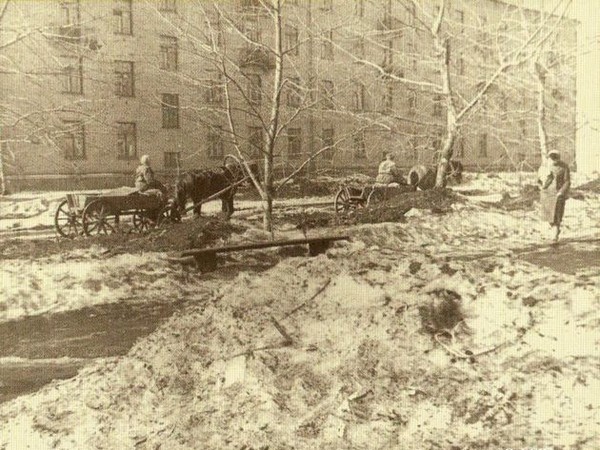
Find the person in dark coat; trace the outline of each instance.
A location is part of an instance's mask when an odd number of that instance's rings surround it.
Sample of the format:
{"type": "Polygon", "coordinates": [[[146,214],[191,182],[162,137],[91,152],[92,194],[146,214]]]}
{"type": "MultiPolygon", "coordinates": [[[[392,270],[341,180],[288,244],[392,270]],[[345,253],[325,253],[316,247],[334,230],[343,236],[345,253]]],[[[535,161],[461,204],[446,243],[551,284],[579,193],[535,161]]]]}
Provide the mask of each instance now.
{"type": "Polygon", "coordinates": [[[541,184],[541,190],[540,199],[542,220],[547,221],[551,227],[556,227],[556,231],[554,240],[557,241],[561,232],[561,225],[564,214],[565,207],[570,187],[570,171],[568,165],[560,159],[560,153],[556,150],[551,150],[548,154],[549,164],[543,174],[543,179],[538,180],[541,184]]]}

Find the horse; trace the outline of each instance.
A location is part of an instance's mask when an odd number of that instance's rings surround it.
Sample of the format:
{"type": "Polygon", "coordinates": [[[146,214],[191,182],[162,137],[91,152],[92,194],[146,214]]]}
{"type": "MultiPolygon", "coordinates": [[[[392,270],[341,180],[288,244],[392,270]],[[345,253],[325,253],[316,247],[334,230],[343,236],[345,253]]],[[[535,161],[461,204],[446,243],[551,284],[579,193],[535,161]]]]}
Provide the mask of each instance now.
{"type": "MultiPolygon", "coordinates": [[[[192,200],[194,205],[193,210],[195,216],[200,216],[202,201],[207,198],[224,190],[219,196],[222,203],[222,211],[228,220],[234,212],[234,206],[233,199],[237,189],[237,185],[226,190],[225,189],[243,180],[246,176],[245,170],[240,163],[229,161],[223,166],[210,169],[197,169],[184,173],[177,182],[175,186],[175,196],[174,205],[183,216],[186,211],[185,206],[188,198],[192,200]]],[[[249,167],[256,180],[260,181],[260,176],[258,164],[250,162],[249,167]]]]}

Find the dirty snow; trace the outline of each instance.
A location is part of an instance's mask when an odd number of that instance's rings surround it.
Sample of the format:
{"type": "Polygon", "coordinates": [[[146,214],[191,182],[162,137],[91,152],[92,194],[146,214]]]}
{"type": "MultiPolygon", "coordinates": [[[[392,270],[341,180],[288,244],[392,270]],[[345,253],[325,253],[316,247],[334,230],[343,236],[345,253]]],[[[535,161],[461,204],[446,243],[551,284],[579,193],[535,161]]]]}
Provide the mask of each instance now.
{"type": "MultiPolygon", "coordinates": [[[[259,274],[241,267],[234,279],[222,279],[216,292],[190,305],[137,344],[123,357],[95,361],[70,380],[56,381],[37,392],[0,404],[0,449],[21,449],[25,443],[36,449],[106,448],[323,449],[399,448],[430,449],[551,448],[577,449],[600,448],[600,377],[597,348],[600,343],[600,271],[596,266],[564,273],[527,263],[521,256],[526,249],[547,248],[546,225],[539,222],[536,210],[502,211],[482,205],[478,200],[457,204],[449,215],[413,214],[404,224],[390,223],[333,228],[353,235],[350,243],[340,243],[316,258],[282,257],[279,263],[259,274]],[[457,299],[463,319],[455,327],[433,334],[424,330],[420,308],[450,294],[457,299]]],[[[13,260],[1,266],[3,297],[9,298],[1,319],[110,301],[139,301],[149,296],[190,297],[206,275],[190,275],[166,264],[159,254],[127,255],[100,257],[92,250],[33,260],[13,260]],[[40,294],[50,291],[61,293],[54,298],[40,294]]],[[[563,237],[567,241],[600,236],[600,195],[590,193],[581,200],[568,200],[563,237]]],[[[459,190],[481,190],[481,197],[506,192],[517,196],[523,184],[535,182],[530,174],[503,174],[498,178],[476,173],[459,190]]],[[[264,239],[264,232],[248,229],[243,239],[264,239]]],[[[599,245],[591,240],[576,245],[592,248],[599,245]]],[[[233,256],[241,265],[245,255],[233,256]]]]}

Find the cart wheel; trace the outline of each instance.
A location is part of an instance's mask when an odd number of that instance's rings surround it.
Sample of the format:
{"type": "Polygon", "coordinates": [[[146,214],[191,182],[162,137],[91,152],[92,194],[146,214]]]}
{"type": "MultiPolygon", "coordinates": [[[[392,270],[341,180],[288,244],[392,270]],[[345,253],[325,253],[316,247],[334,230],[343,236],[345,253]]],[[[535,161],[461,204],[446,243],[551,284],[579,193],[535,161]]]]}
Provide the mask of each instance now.
{"type": "Polygon", "coordinates": [[[172,205],[168,205],[163,207],[158,216],[157,222],[157,226],[163,226],[170,223],[176,223],[181,222],[181,215],[177,208],[172,205]]]}
{"type": "Polygon", "coordinates": [[[367,198],[367,206],[372,206],[372,205],[380,203],[386,200],[387,196],[387,188],[385,187],[381,187],[377,188],[373,188],[369,194],[367,198]]]}
{"type": "Polygon", "coordinates": [[[111,213],[101,199],[95,200],[88,204],[83,211],[83,215],[82,216],[84,233],[88,236],[95,234],[110,234],[115,233],[118,227],[119,220],[118,215],[111,213]]]}
{"type": "Polygon", "coordinates": [[[67,200],[63,200],[59,205],[55,214],[55,227],[58,233],[63,237],[74,238],[83,233],[83,227],[81,219],[77,214],[70,211],[67,200]]]}
{"type": "Polygon", "coordinates": [[[344,186],[339,189],[335,196],[334,201],[334,207],[336,214],[349,211],[350,209],[354,209],[356,206],[352,201],[347,187],[344,186]]]}
{"type": "Polygon", "coordinates": [[[337,191],[334,201],[334,208],[336,213],[348,212],[350,210],[354,210],[363,207],[365,204],[365,199],[360,197],[352,196],[349,191],[348,187],[344,186],[337,191]]]}
{"type": "Polygon", "coordinates": [[[156,222],[150,219],[144,211],[138,210],[132,215],[133,226],[135,230],[141,233],[148,231],[156,226],[156,222]]]}

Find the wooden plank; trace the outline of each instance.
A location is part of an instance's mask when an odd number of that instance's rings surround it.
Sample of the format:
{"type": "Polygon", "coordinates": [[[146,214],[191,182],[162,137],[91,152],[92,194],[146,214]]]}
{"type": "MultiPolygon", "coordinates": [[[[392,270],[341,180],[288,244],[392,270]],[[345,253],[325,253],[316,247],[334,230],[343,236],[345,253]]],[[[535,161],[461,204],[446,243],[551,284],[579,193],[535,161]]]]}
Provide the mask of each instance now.
{"type": "Polygon", "coordinates": [[[229,252],[276,247],[309,244],[313,244],[315,251],[322,252],[330,242],[342,240],[349,240],[349,236],[323,236],[319,237],[287,240],[270,241],[236,245],[221,247],[198,249],[190,249],[182,252],[182,257],[200,255],[208,253],[218,253],[229,252]]]}

